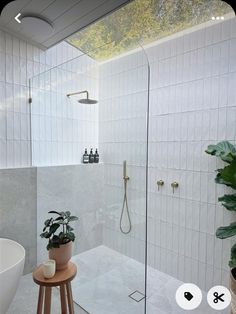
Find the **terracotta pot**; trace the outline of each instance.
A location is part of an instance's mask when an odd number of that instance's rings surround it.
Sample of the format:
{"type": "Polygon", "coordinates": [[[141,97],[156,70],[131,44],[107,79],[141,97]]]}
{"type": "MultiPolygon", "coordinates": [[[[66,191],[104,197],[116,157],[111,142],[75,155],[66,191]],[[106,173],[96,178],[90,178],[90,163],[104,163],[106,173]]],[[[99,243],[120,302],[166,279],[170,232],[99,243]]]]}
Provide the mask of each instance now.
{"type": "Polygon", "coordinates": [[[68,242],[68,243],[60,245],[60,247],[58,248],[53,248],[49,250],[49,259],[52,259],[56,261],[56,270],[62,270],[67,268],[68,267],[68,263],[70,260],[72,256],[72,241],[68,242]]]}
{"type": "Polygon", "coordinates": [[[231,314],[236,314],[236,268],[232,268],[234,269],[231,269],[230,276],[230,287],[232,300],[231,303],[231,314]]]}

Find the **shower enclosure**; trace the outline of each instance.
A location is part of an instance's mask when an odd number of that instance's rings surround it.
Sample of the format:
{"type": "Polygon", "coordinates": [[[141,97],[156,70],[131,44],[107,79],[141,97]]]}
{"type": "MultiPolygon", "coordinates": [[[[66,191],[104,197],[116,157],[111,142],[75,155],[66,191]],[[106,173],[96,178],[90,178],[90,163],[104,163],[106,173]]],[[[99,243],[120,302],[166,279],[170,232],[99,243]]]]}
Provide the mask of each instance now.
{"type": "MultiPolygon", "coordinates": [[[[206,301],[206,292],[214,285],[228,285],[229,270],[227,264],[231,243],[227,240],[222,241],[215,238],[215,228],[232,220],[231,213],[223,213],[216,198],[223,193],[214,183],[214,170],[219,166],[203,152],[208,145],[223,140],[235,141],[235,95],[234,90],[235,78],[235,32],[236,26],[234,13],[220,2],[211,0],[193,12],[201,13],[186,22],[186,27],[182,29],[182,17],[171,35],[157,41],[145,46],[145,50],[139,45],[131,51],[103,62],[94,61],[94,52],[81,55],[72,60],[32,78],[30,92],[32,97],[31,112],[32,164],[37,167],[37,234],[39,235],[49,210],[70,210],[80,218],[75,228],[76,238],[73,260],[78,266],[78,275],[73,282],[74,301],[89,314],[156,313],[184,313],[175,300],[176,289],[184,282],[191,282],[199,286],[203,295],[202,305],[193,313],[213,313],[206,301]],[[101,158],[99,164],[81,164],[84,149],[98,149],[101,158]],[[222,18],[215,18],[222,13],[222,18]]],[[[38,263],[46,258],[45,243],[38,237],[38,263]]]]}
{"type": "Polygon", "coordinates": [[[44,241],[39,238],[47,212],[53,209],[60,210],[69,210],[80,218],[75,228],[76,237],[73,260],[78,265],[78,275],[73,282],[73,296],[76,303],[89,313],[145,313],[146,246],[147,184],[147,131],[149,91],[149,67],[146,55],[140,46],[134,54],[127,54],[120,58],[105,62],[98,62],[84,54],[32,78],[30,83],[32,156],[32,165],[37,167],[37,232],[38,236],[37,255],[38,264],[47,257],[44,241]],[[82,164],[82,158],[85,148],[95,150],[97,147],[101,158],[98,164],[82,164]]]}

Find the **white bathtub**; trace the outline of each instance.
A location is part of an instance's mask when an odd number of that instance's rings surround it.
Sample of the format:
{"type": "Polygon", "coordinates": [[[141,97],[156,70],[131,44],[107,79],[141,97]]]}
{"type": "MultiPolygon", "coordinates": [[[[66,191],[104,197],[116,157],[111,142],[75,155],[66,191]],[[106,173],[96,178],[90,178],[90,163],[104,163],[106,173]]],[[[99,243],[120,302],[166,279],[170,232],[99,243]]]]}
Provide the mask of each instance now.
{"type": "Polygon", "coordinates": [[[17,289],[20,279],[22,275],[24,266],[25,258],[25,249],[21,245],[14,241],[9,239],[0,238],[0,314],[5,314],[11,303],[13,299],[17,289]]]}

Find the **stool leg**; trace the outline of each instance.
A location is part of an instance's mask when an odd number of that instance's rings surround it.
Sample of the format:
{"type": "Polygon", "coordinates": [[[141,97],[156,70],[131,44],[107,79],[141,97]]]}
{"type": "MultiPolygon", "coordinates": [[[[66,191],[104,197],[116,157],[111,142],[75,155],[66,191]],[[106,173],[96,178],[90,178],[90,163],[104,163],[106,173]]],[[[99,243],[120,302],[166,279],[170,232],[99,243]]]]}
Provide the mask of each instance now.
{"type": "Polygon", "coordinates": [[[72,295],[71,283],[70,282],[66,284],[67,294],[68,304],[69,310],[69,314],[74,314],[73,298],[72,295]]]}
{"type": "Polygon", "coordinates": [[[37,314],[42,314],[43,305],[44,291],[44,286],[40,286],[39,289],[38,301],[37,310],[37,314]]]}
{"type": "Polygon", "coordinates": [[[63,314],[67,314],[67,310],[66,297],[65,286],[64,284],[60,286],[60,290],[61,306],[61,313],[63,314]]]}
{"type": "Polygon", "coordinates": [[[50,314],[51,310],[51,292],[52,288],[50,287],[46,287],[45,294],[45,299],[44,310],[44,314],[50,314]]]}

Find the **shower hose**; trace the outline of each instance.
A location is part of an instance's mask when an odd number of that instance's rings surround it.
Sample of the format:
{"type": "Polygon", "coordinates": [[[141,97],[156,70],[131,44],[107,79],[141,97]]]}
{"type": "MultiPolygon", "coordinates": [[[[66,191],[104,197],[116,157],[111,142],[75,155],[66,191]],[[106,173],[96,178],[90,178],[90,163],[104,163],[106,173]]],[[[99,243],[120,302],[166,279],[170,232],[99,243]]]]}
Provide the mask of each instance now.
{"type": "Polygon", "coordinates": [[[132,228],[130,215],[129,210],[127,196],[127,181],[124,177],[124,196],[122,208],[120,219],[120,230],[123,234],[127,234],[130,233],[130,232],[132,228]],[[122,226],[122,222],[125,209],[126,207],[127,214],[129,225],[127,232],[126,230],[125,232],[122,226]]]}

